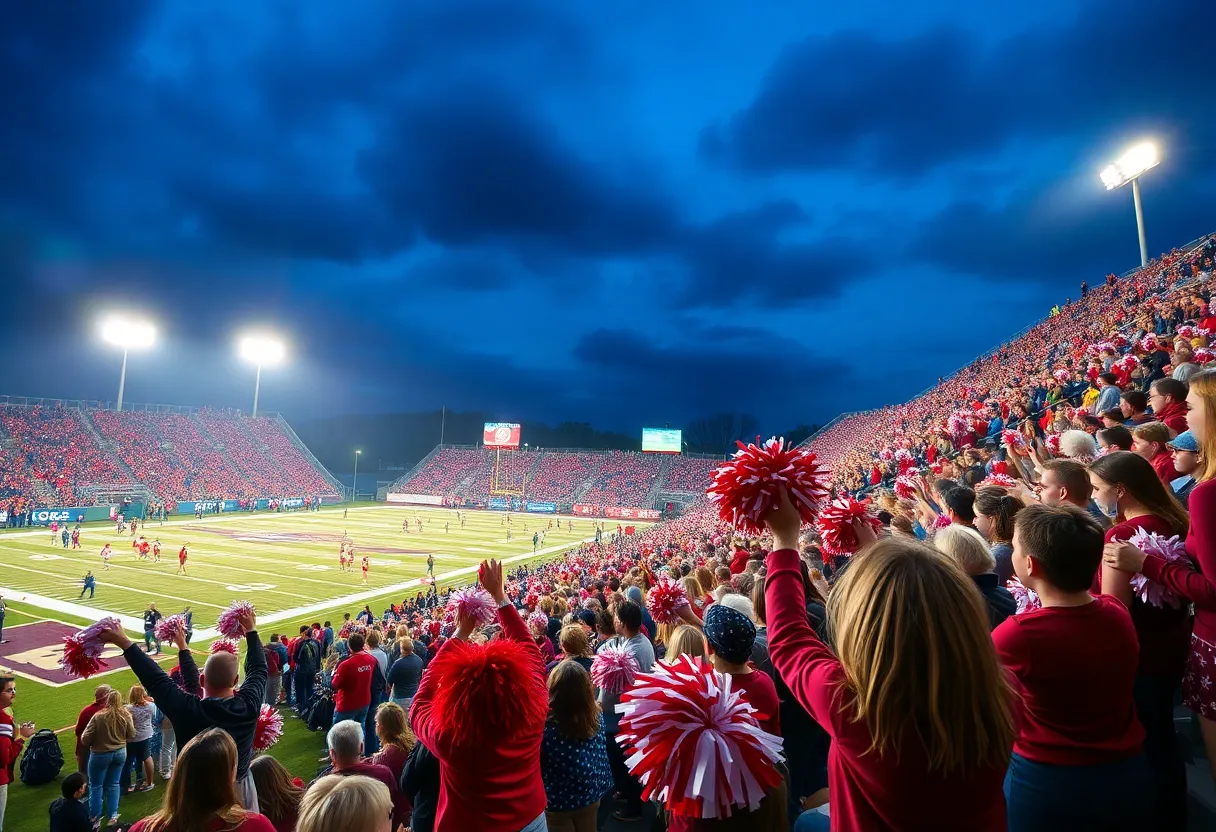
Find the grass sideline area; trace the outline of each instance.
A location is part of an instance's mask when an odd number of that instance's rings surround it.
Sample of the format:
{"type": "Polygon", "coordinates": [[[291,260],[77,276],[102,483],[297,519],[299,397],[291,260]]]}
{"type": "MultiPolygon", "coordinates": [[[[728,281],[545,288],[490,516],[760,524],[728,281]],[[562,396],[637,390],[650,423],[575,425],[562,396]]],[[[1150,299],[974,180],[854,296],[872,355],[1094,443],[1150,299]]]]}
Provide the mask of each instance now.
{"type": "MultiPolygon", "coordinates": [[[[191,646],[204,658],[216,614],[235,598],[250,598],[258,609],[260,632],[266,640],[271,632],[289,633],[314,620],[336,620],[369,604],[378,617],[387,606],[419,591],[428,553],[434,555],[436,579],[440,587],[468,582],[482,558],[499,558],[515,564],[554,557],[594,535],[593,520],[562,517],[562,530],[556,529],[557,516],[513,514],[509,541],[504,513],[467,511],[463,530],[453,510],[367,504],[308,512],[214,515],[201,520],[178,518],[146,526],[147,538],[162,540],[162,563],[141,562],[132,551],[129,533],[116,534],[112,524],[87,524],[80,550],[64,550],[58,541],[52,547],[49,529],[8,530],[0,535],[0,581],[8,608],[3,629],[48,620],[83,626],[108,613],[138,618],[150,600],[165,614],[177,613],[187,602],[194,609],[196,636],[191,646]],[[345,532],[357,550],[354,572],[339,572],[338,543],[345,532]],[[33,593],[58,603],[83,605],[77,612],[45,609],[21,597],[33,593]],[[99,583],[94,598],[79,599],[82,576],[91,568],[99,583]],[[189,543],[188,576],[176,576],[176,552],[182,543],[189,543]],[[109,541],[115,554],[109,571],[102,571],[98,551],[109,541]],[[368,585],[363,587],[357,563],[366,554],[372,559],[368,585]],[[532,535],[544,529],[545,540],[533,554],[532,535]],[[402,520],[409,520],[413,531],[402,533],[402,520]]],[[[65,760],[63,776],[75,769],[73,728],[80,709],[90,701],[95,684],[104,682],[126,693],[136,681],[133,671],[123,670],[57,687],[19,676],[13,712],[17,721],[32,721],[57,731],[65,760]]],[[[272,752],[292,773],[308,782],[317,774],[324,749],[324,735],[310,732],[284,708],[285,732],[272,752]]],[[[50,803],[59,795],[59,781],[32,789],[17,781],[10,785],[5,832],[44,832],[50,803]]],[[[122,796],[119,820],[128,823],[153,811],[163,797],[165,783],[158,778],[154,791],[122,796]]],[[[614,532],[616,521],[604,521],[614,532]]]]}

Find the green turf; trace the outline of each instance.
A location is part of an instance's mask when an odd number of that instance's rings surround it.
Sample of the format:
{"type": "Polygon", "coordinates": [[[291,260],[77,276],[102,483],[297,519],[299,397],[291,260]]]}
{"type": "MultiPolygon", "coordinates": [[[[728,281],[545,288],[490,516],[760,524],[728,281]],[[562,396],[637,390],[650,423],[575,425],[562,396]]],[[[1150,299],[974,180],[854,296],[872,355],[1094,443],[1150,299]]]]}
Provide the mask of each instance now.
{"type": "MultiPolygon", "coordinates": [[[[146,535],[162,541],[162,564],[139,561],[132,552],[129,534],[116,535],[111,524],[89,524],[82,533],[82,550],[63,550],[61,544],[51,545],[49,530],[7,530],[0,538],[0,580],[8,607],[5,628],[46,618],[83,625],[108,612],[139,616],[151,600],[165,613],[177,612],[188,602],[195,610],[195,628],[213,627],[215,615],[236,597],[252,599],[262,620],[259,629],[267,639],[270,632],[295,632],[300,624],[353,613],[367,602],[378,615],[387,605],[419,591],[399,585],[424,576],[427,553],[433,553],[439,586],[469,581],[468,574],[445,576],[491,557],[520,562],[532,561],[532,532],[546,529],[546,539],[537,557],[552,557],[595,534],[591,519],[575,519],[574,530],[549,528],[549,516],[513,514],[512,541],[507,541],[503,513],[467,512],[466,528],[460,529],[453,512],[438,508],[391,507],[375,504],[315,512],[212,516],[201,521],[185,518],[147,525],[146,535]],[[345,532],[354,542],[357,557],[371,556],[369,583],[363,587],[359,570],[347,574],[338,570],[338,541],[345,532]],[[44,610],[22,596],[25,592],[87,606],[79,613],[44,610]],[[80,579],[88,568],[98,577],[96,597],[79,601],[80,579]],[[176,550],[183,542],[191,544],[186,576],[177,576],[176,550]],[[115,554],[109,571],[103,571],[98,553],[103,543],[111,541],[115,554]],[[423,519],[423,532],[401,532],[402,519],[423,519]],[[406,548],[417,552],[374,551],[406,548]]],[[[14,712],[17,721],[35,720],[39,727],[57,729],[65,760],[64,775],[75,769],[73,727],[79,710],[90,701],[95,682],[87,680],[57,688],[19,677],[14,712]]],[[[315,776],[324,747],[323,735],[311,733],[285,708],[285,734],[272,752],[295,775],[309,781],[315,776]]],[[[43,832],[47,827],[47,807],[59,793],[58,781],[36,789],[17,782],[10,786],[5,832],[43,832]]],[[[122,797],[120,812],[124,821],[140,818],[158,806],[165,788],[159,779],[153,792],[122,797]]],[[[125,670],[97,678],[125,693],[137,681],[131,671],[125,670]]],[[[193,646],[205,649],[208,639],[196,639],[193,646]]]]}

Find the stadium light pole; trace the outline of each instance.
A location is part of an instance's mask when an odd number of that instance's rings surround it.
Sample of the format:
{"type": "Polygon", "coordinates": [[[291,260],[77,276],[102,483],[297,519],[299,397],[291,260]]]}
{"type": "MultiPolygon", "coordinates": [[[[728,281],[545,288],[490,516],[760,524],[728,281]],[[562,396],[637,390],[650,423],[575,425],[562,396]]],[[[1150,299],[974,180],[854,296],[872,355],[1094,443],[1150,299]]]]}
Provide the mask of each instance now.
{"type": "Polygon", "coordinates": [[[146,349],[154,343],[156,332],[152,324],[144,321],[113,316],[103,321],[101,327],[102,340],[122,348],[123,354],[116,408],[121,413],[125,386],[125,378],[129,349],[146,349]]]}
{"type": "Polygon", "coordinates": [[[272,365],[280,363],[283,359],[285,351],[284,344],[279,340],[271,337],[251,335],[242,338],[239,345],[241,356],[246,360],[256,365],[255,389],[253,402],[252,417],[257,418],[258,403],[260,390],[260,377],[263,365],[272,365]]]}
{"type": "Polygon", "coordinates": [[[355,450],[354,469],[354,474],[352,484],[352,502],[356,501],[357,497],[357,480],[358,466],[361,450],[355,450]]]}
{"type": "Polygon", "coordinates": [[[1130,182],[1132,187],[1137,225],[1142,267],[1148,264],[1148,256],[1140,190],[1138,182],[1141,175],[1158,165],[1160,161],[1159,149],[1154,142],[1146,141],[1131,147],[1117,160],[1102,170],[1100,177],[1107,190],[1112,190],[1130,182]]]}

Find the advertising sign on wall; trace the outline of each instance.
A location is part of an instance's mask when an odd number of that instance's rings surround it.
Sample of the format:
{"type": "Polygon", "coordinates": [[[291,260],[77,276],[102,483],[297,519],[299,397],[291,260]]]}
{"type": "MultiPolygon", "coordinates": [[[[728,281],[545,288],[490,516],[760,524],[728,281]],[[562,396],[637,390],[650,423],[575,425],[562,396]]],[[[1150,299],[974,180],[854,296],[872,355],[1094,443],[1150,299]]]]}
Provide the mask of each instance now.
{"type": "Polygon", "coordinates": [[[443,505],[443,496],[406,493],[388,493],[386,496],[386,502],[400,504],[409,504],[430,505],[439,506],[443,505]]]}

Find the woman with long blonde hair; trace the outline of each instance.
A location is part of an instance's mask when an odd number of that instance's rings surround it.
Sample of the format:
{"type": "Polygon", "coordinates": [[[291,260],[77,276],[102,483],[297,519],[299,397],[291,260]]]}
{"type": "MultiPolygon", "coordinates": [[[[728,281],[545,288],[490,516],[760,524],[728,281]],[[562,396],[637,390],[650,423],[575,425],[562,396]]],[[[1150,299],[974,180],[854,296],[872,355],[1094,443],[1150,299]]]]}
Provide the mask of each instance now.
{"type": "Polygon", "coordinates": [[[1190,524],[1185,545],[1191,565],[1172,561],[1140,551],[1128,543],[1110,542],[1104,550],[1104,565],[1129,573],[1143,573],[1149,580],[1160,584],[1195,605],[1195,619],[1182,687],[1184,704],[1200,716],[1200,726],[1212,776],[1216,780],[1216,370],[1204,370],[1191,377],[1185,402],[1187,426],[1200,448],[1201,465],[1194,475],[1198,481],[1188,500],[1190,524]]]}
{"type": "Polygon", "coordinates": [[[388,788],[382,783],[369,777],[358,775],[328,775],[317,780],[308,790],[301,805],[295,832],[392,832],[392,801],[388,788]]]}
{"type": "Polygon", "coordinates": [[[138,788],[139,792],[154,789],[154,767],[149,748],[154,729],[153,724],[156,708],[143,687],[137,684],[129,689],[127,709],[132,716],[134,727],[134,735],[127,745],[127,758],[124,764],[121,785],[127,793],[132,793],[131,776],[142,774],[143,783],[138,788]]]}
{"type": "Polygon", "coordinates": [[[832,827],[839,829],[996,829],[1005,827],[1004,778],[1016,734],[1016,717],[1022,705],[998,661],[982,600],[968,577],[949,558],[919,542],[885,538],[862,549],[839,578],[828,599],[827,615],[836,653],[819,638],[808,623],[798,549],[800,515],[783,492],[778,508],[766,518],[775,539],[766,577],[765,606],[771,660],[795,697],[834,740],[830,762],[832,827]]]}
{"type": "Polygon", "coordinates": [[[92,716],[81,736],[81,746],[89,751],[88,772],[89,788],[89,816],[96,824],[102,816],[103,802],[110,813],[110,826],[117,823],[120,794],[121,772],[127,758],[127,743],[134,735],[135,730],[131,715],[123,705],[121,693],[111,689],[104,700],[104,708],[92,716]]]}
{"type": "Polygon", "coordinates": [[[247,811],[242,807],[236,790],[235,779],[238,757],[236,744],[228,733],[218,728],[211,728],[195,736],[181,749],[160,810],[135,824],[130,832],[276,832],[273,825],[264,815],[247,811]]]}

